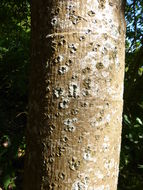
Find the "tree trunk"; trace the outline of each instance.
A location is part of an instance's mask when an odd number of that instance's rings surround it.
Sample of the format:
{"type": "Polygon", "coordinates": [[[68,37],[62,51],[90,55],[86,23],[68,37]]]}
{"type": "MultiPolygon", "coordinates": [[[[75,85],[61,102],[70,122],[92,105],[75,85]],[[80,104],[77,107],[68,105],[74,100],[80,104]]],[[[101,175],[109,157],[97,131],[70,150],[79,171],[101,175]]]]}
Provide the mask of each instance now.
{"type": "Polygon", "coordinates": [[[116,190],[119,168],[119,159],[121,140],[123,81],[124,76],[125,28],[124,13],[121,0],[32,0],[32,51],[30,83],[29,120],[27,135],[27,147],[25,167],[25,173],[24,190],[116,190]]]}

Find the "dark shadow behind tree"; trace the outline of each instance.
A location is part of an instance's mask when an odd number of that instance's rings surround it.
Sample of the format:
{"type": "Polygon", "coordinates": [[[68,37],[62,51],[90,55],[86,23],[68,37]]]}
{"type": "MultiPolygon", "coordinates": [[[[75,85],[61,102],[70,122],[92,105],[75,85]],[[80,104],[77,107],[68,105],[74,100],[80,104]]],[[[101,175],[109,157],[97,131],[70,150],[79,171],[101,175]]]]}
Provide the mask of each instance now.
{"type": "Polygon", "coordinates": [[[29,51],[30,25],[30,12],[29,1],[25,0],[12,1],[2,0],[0,3],[0,68],[0,187],[7,189],[15,189],[16,183],[18,182],[16,189],[21,189],[21,185],[23,168],[23,151],[25,148],[24,132],[26,123],[27,115],[27,108],[28,86],[28,78],[29,56],[30,52],[29,51]]]}
{"type": "Polygon", "coordinates": [[[124,96],[124,106],[123,121],[122,144],[121,156],[120,167],[119,186],[119,190],[142,190],[143,186],[143,84],[143,26],[143,1],[139,0],[130,0],[132,1],[127,1],[126,12],[127,31],[126,38],[126,64],[125,73],[124,96]]]}

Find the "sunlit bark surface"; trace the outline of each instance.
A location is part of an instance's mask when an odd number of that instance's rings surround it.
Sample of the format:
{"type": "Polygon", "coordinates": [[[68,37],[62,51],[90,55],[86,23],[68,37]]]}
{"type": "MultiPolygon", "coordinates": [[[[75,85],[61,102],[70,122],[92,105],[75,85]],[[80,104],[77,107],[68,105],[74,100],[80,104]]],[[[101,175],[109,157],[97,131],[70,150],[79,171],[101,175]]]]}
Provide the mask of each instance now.
{"type": "Polygon", "coordinates": [[[119,168],[119,161],[121,133],[122,113],[123,84],[124,70],[124,54],[125,26],[124,17],[121,0],[32,0],[32,58],[30,82],[29,119],[29,123],[27,133],[27,152],[25,168],[25,190],[116,190],[119,168]]]}

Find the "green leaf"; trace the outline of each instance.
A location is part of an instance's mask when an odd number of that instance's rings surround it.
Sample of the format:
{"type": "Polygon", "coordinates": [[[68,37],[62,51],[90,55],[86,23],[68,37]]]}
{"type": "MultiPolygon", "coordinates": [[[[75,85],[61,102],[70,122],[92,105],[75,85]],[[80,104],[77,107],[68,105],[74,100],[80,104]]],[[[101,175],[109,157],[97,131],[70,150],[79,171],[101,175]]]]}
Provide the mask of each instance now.
{"type": "Polygon", "coordinates": [[[143,169],[143,165],[138,165],[138,168],[143,169]]]}
{"type": "Polygon", "coordinates": [[[143,68],[139,68],[138,71],[138,75],[141,76],[142,76],[143,72],[143,68]]]}
{"type": "Polygon", "coordinates": [[[11,178],[8,174],[6,177],[5,175],[4,182],[4,188],[7,190],[9,185],[11,182],[11,178]]]}
{"type": "Polygon", "coordinates": [[[134,127],[135,128],[139,128],[141,126],[139,124],[135,124],[134,127]]]}
{"type": "Polygon", "coordinates": [[[126,124],[131,124],[131,122],[129,120],[127,115],[124,115],[124,119],[126,124]]]}
{"type": "Polygon", "coordinates": [[[139,123],[141,125],[143,125],[143,124],[140,118],[137,117],[136,119],[137,123],[139,123]]]}

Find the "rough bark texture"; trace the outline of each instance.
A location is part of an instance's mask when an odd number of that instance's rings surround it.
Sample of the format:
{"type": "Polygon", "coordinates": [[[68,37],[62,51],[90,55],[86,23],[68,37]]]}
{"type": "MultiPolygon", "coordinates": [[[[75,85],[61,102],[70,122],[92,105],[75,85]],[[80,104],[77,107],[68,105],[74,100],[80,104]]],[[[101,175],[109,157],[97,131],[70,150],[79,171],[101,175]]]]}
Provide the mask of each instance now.
{"type": "Polygon", "coordinates": [[[32,61],[30,90],[29,117],[29,123],[27,133],[27,154],[25,168],[25,190],[116,190],[117,186],[121,134],[122,112],[123,81],[124,75],[124,56],[125,26],[123,9],[121,0],[32,0],[32,61]]]}

